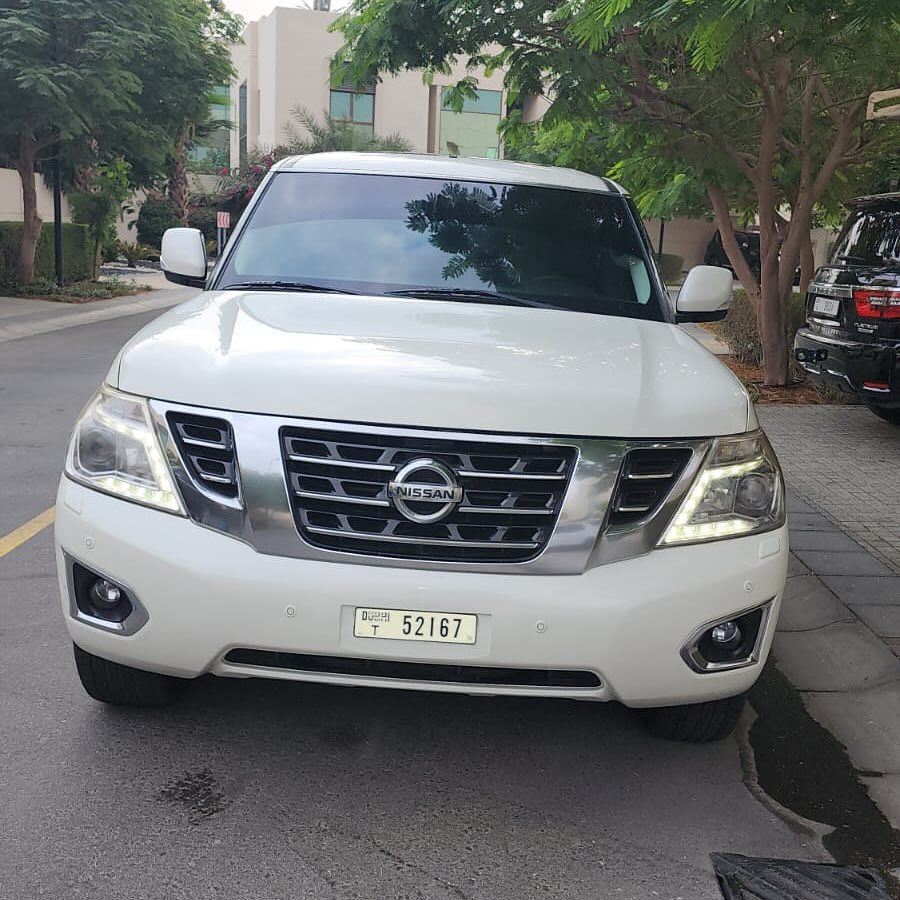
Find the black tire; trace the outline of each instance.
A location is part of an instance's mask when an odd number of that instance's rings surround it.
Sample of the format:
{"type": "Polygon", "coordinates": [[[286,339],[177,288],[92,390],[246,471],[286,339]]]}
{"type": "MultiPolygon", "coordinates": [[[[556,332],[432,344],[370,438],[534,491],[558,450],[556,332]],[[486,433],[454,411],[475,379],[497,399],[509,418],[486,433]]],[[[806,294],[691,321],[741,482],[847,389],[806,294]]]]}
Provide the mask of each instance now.
{"type": "Polygon", "coordinates": [[[652,708],[643,711],[644,721],[649,731],[655,736],[669,740],[696,743],[703,743],[721,740],[731,735],[744,709],[746,698],[745,693],[741,695],[717,700],[679,706],[652,708]]]}
{"type": "Polygon", "coordinates": [[[156,707],[168,705],[182,693],[189,681],[122,665],[91,654],[76,645],[73,645],[76,666],[83,688],[93,699],[107,704],[130,707],[156,707]]]}
{"type": "Polygon", "coordinates": [[[895,425],[900,425],[900,407],[895,407],[891,408],[879,406],[869,406],[870,411],[883,420],[895,425]]]}

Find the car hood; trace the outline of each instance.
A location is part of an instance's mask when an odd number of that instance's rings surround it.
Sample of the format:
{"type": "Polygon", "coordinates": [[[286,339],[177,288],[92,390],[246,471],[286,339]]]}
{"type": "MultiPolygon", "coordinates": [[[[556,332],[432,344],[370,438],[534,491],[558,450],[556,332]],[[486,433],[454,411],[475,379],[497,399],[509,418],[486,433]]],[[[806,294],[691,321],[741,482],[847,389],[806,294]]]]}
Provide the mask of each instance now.
{"type": "Polygon", "coordinates": [[[248,291],[209,292],[171,310],[144,328],[121,350],[107,381],[124,391],[167,401],[216,409],[353,422],[517,433],[630,437],[689,437],[742,432],[748,427],[749,399],[741,383],[699,344],[672,324],[573,312],[422,299],[248,291]]]}

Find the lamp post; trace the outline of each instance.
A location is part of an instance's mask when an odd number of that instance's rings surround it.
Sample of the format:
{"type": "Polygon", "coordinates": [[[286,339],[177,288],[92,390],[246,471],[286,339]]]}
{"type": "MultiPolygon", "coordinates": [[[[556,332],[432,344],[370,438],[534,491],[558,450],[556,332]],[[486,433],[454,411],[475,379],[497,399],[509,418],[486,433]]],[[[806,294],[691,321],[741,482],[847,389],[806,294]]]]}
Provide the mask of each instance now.
{"type": "Polygon", "coordinates": [[[53,176],[54,239],[55,245],[55,272],[57,286],[62,287],[64,282],[63,251],[62,210],[61,167],[60,154],[61,150],[59,141],[55,146],[55,151],[52,164],[53,176]]]}

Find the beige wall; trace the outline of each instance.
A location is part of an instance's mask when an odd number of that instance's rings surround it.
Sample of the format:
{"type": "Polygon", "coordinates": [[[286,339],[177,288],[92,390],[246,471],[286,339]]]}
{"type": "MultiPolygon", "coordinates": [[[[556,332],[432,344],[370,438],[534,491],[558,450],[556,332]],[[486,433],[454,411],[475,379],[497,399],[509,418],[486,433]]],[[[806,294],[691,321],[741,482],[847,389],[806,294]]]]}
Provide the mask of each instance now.
{"type": "MultiPolygon", "coordinates": [[[[244,44],[235,48],[232,57],[237,73],[231,92],[231,121],[238,123],[238,87],[246,79],[248,90],[248,146],[269,149],[284,141],[284,124],[290,117],[290,109],[298,104],[318,115],[329,109],[330,61],[343,43],[342,35],[327,30],[340,14],[299,8],[277,7],[272,13],[247,26],[244,33],[244,44]]],[[[440,97],[439,90],[430,92],[419,71],[383,76],[375,90],[374,133],[384,135],[397,132],[410,141],[415,151],[424,153],[437,143],[429,133],[429,95],[440,97]]],[[[433,81],[436,87],[455,83],[467,74],[463,60],[454,66],[449,76],[437,75],[433,81]]],[[[503,75],[500,71],[486,79],[483,70],[475,73],[482,88],[503,90],[503,75]]],[[[238,131],[234,128],[231,144],[232,165],[236,165],[238,157],[238,131]]]]}
{"type": "MultiPolygon", "coordinates": [[[[684,257],[684,270],[703,263],[706,247],[716,231],[714,222],[701,219],[676,218],[665,222],[663,245],[663,252],[684,257]]],[[[659,250],[659,220],[648,219],[644,222],[654,250],[659,250]]]]}
{"type": "MultiPolygon", "coordinates": [[[[0,168],[0,221],[23,221],[23,211],[21,181],[16,170],[5,168],[0,168]]],[[[53,206],[52,191],[46,187],[41,176],[36,176],[36,186],[38,198],[38,211],[43,221],[53,222],[53,206]]],[[[65,197],[63,197],[62,218],[64,222],[71,221],[70,211],[65,197]]]]}

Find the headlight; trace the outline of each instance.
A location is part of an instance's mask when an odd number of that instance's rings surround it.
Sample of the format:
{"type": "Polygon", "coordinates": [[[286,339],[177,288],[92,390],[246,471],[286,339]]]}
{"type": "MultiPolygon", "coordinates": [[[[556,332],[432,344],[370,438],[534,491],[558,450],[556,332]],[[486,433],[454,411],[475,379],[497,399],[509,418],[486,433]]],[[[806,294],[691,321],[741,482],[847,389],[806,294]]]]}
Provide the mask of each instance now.
{"type": "Polygon", "coordinates": [[[707,460],[660,542],[665,545],[712,540],[770,530],[783,524],[785,519],[783,482],[777,460],[767,439],[760,430],[745,435],[716,439],[707,460]]]}
{"type": "Polygon", "coordinates": [[[67,455],[66,472],[72,478],[90,487],[140,503],[183,515],[184,511],[154,430],[146,400],[103,387],[87,406],[76,424],[67,455]]]}

